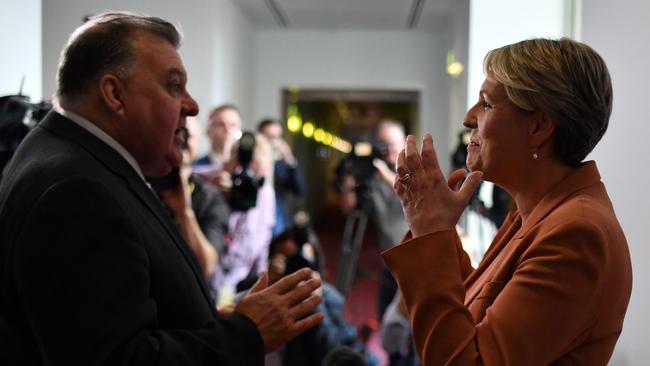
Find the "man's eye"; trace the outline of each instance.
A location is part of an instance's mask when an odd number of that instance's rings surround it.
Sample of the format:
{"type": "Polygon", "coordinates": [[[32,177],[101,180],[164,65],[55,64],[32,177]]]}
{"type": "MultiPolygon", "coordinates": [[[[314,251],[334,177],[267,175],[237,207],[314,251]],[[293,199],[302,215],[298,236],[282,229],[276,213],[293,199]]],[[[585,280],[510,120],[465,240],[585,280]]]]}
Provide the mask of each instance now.
{"type": "Polygon", "coordinates": [[[177,94],[181,92],[183,88],[182,84],[178,83],[170,83],[169,86],[170,91],[175,94],[177,94]]]}

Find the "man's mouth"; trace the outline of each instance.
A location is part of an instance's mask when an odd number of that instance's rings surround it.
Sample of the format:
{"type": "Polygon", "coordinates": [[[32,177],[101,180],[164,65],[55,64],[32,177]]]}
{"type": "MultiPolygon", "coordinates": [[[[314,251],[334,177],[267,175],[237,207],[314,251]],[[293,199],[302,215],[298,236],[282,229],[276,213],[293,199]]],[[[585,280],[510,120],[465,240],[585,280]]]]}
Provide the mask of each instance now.
{"type": "Polygon", "coordinates": [[[181,145],[185,145],[187,142],[188,136],[188,132],[187,128],[184,126],[179,128],[174,131],[174,136],[175,142],[181,145]]]}

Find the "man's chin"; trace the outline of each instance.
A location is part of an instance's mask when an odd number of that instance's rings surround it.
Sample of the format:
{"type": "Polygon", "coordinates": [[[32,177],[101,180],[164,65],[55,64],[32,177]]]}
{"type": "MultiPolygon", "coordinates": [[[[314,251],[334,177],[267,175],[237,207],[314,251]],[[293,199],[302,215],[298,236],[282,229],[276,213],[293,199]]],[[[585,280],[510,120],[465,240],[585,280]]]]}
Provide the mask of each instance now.
{"type": "Polygon", "coordinates": [[[143,172],[145,176],[152,177],[161,177],[166,175],[170,173],[172,169],[177,167],[181,165],[182,159],[182,153],[177,153],[179,154],[171,153],[167,155],[164,163],[159,165],[154,168],[149,169],[149,171],[143,172]]]}

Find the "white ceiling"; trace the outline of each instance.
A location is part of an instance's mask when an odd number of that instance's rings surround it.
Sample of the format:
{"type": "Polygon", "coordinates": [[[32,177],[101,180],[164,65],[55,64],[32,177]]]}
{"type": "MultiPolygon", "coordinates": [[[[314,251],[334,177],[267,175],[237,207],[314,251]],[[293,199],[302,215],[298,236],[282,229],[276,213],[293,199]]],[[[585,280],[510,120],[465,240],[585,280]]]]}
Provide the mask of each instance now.
{"type": "Polygon", "coordinates": [[[442,31],[446,29],[455,7],[462,6],[463,0],[232,0],[234,4],[240,7],[245,15],[256,26],[262,28],[316,29],[323,30],[345,29],[386,30],[402,30],[411,29],[429,31],[442,31]],[[273,8],[278,9],[280,13],[279,18],[274,12],[273,8]],[[409,27],[409,22],[416,24],[413,28],[409,27]],[[420,9],[419,13],[413,10],[420,9]],[[420,14],[414,17],[413,13],[420,14]]]}

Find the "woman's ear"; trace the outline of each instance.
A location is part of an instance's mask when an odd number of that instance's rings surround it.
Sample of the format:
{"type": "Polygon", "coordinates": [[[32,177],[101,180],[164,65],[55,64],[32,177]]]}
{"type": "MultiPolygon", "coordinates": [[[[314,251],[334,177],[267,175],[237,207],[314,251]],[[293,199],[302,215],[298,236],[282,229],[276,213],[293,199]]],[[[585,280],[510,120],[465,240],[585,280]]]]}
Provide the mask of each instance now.
{"type": "Polygon", "coordinates": [[[115,114],[122,115],[124,114],[124,85],[118,77],[112,74],[104,74],[99,81],[100,91],[100,97],[105,107],[115,114]]]}
{"type": "Polygon", "coordinates": [[[535,116],[532,120],[529,133],[530,133],[530,138],[531,146],[536,149],[547,143],[551,142],[555,129],[556,124],[554,120],[546,114],[541,112],[537,112],[535,116]]]}

